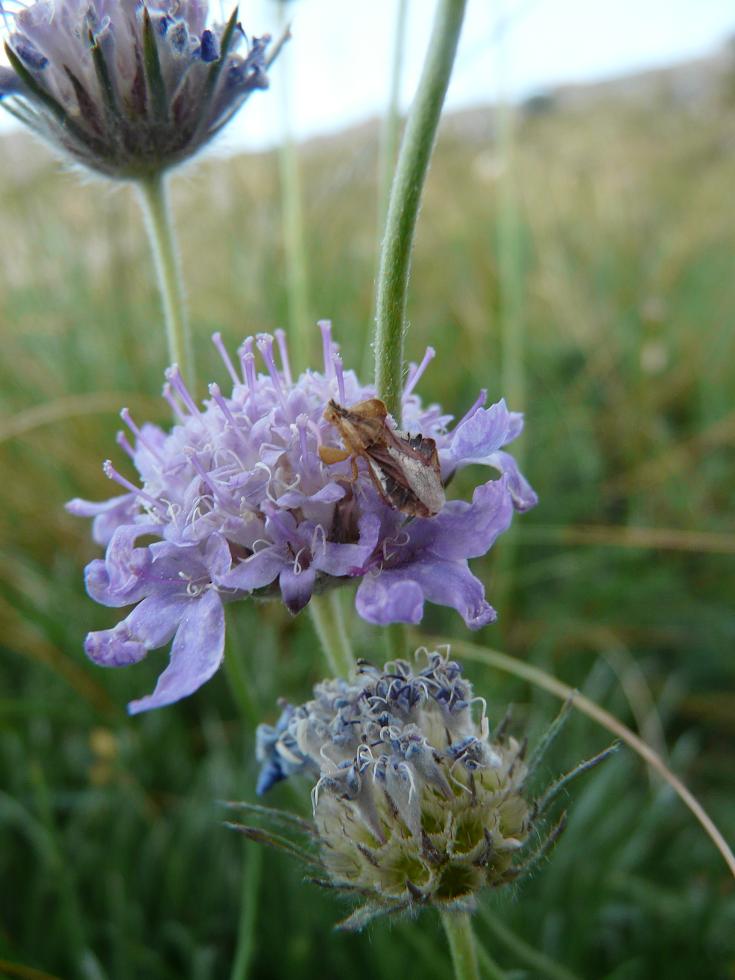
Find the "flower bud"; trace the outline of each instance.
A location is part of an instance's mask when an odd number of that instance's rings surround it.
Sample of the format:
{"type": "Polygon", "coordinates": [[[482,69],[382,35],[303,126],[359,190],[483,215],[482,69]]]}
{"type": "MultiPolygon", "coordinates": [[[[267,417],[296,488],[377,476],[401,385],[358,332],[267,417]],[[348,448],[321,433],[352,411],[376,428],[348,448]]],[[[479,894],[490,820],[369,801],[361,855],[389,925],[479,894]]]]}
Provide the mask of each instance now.
{"type": "Polygon", "coordinates": [[[108,177],[133,180],[150,177],[188,159],[220,131],[254,90],[268,87],[265,53],[269,38],[254,38],[248,43],[234,11],[226,25],[207,26],[208,3],[204,0],[118,0],[38,0],[12,11],[0,6],[10,32],[5,48],[11,68],[0,68],[0,98],[11,97],[6,107],[29,128],[75,160],[108,177]]]}
{"type": "MultiPolygon", "coordinates": [[[[300,707],[286,706],[276,727],[259,726],[257,752],[262,768],[257,792],[264,793],[274,782],[300,772],[313,776],[312,800],[315,835],[326,884],[368,897],[368,904],[346,922],[348,927],[361,926],[371,915],[423,906],[471,908],[482,887],[498,887],[520,876],[554,843],[564,825],[563,817],[546,835],[533,855],[523,853],[532,834],[537,843],[545,811],[567,776],[536,802],[528,796],[527,781],[541,754],[525,762],[525,743],[504,735],[502,725],[491,734],[484,698],[476,697],[457,663],[437,652],[427,653],[427,666],[420,670],[402,659],[386,664],[383,671],[361,661],[357,681],[330,680],[316,686],[314,699],[300,707]]],[[[604,758],[605,752],[569,775],[575,775],[604,758]]]]}

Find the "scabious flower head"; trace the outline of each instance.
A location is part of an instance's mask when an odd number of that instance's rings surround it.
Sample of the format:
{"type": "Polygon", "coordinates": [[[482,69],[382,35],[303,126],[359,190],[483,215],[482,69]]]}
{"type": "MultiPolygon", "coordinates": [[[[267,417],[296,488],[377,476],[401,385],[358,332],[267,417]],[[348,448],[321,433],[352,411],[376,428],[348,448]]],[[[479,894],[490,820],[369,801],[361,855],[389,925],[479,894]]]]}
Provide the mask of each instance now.
{"type": "Polygon", "coordinates": [[[343,367],[328,323],[322,322],[324,369],[292,377],[283,331],[245,340],[236,369],[218,334],[214,338],[234,387],[227,397],[216,383],[209,386],[210,398],[200,407],[193,399],[175,366],[168,371],[164,393],[177,419],[170,433],[152,424],[137,425],[126,409],[121,413],[133,440],[120,433],[118,440],[139,473],[140,485],[129,481],[107,461],[104,471],[127,491],[101,504],[75,500],[67,506],[73,514],[94,517],[94,539],[106,548],[106,557],[91,562],[86,571],[87,592],[98,602],[117,607],[137,605],[114,629],[88,634],[87,655],[104,666],[132,664],[173,638],[170,661],[152,696],[131,704],[132,712],[170,703],[196,690],[220,665],[224,641],[223,603],[248,596],[280,598],[292,613],[301,611],[313,594],[355,580],[357,612],[371,623],[420,622],[426,600],[455,608],[473,630],[494,620],[496,613],[486,600],[482,583],[470,572],[467,559],[484,555],[510,523],[513,511],[534,505],[536,497],[502,446],[520,434],[523,419],[500,402],[484,409],[484,391],[456,427],[436,404],[424,409],[413,391],[434,351],[410,369],[403,397],[404,427],[436,441],[444,484],[460,467],[473,462],[489,465],[502,474],[476,487],[472,501],[449,500],[435,517],[410,519],[382,499],[360,458],[355,480],[350,460],[326,466],[319,454],[320,447],[340,448],[340,433],[323,418],[330,398],[348,407],[375,394],[343,367]],[[266,371],[257,373],[255,350],[262,356],[266,371]]]}
{"type": "Polygon", "coordinates": [[[11,68],[0,68],[0,98],[13,97],[7,107],[25,124],[75,160],[109,177],[131,179],[154,175],[192,156],[224,126],[254,90],[268,87],[265,52],[269,38],[247,40],[234,12],[226,25],[207,26],[208,0],[36,0],[30,3],[6,3],[0,5],[9,37],[5,46],[11,68]]]}
{"type": "MultiPolygon", "coordinates": [[[[257,788],[260,795],[281,779],[301,773],[312,781],[313,829],[324,884],[367,898],[368,904],[347,922],[350,927],[360,927],[372,914],[417,909],[428,905],[472,908],[477,894],[484,887],[497,888],[527,872],[555,841],[563,827],[563,818],[544,836],[544,812],[567,776],[536,802],[528,797],[528,780],[550,738],[526,761],[526,744],[504,734],[504,724],[492,732],[483,698],[475,696],[459,665],[446,653],[418,651],[415,668],[405,659],[387,663],[382,671],[362,661],[355,681],[331,680],[316,685],[312,701],[297,707],[286,704],[276,726],[260,725],[257,732],[257,755],[262,767],[257,788]],[[526,854],[529,841],[535,841],[536,853],[526,854]]],[[[574,771],[582,771],[604,758],[605,753],[574,771]]]]}

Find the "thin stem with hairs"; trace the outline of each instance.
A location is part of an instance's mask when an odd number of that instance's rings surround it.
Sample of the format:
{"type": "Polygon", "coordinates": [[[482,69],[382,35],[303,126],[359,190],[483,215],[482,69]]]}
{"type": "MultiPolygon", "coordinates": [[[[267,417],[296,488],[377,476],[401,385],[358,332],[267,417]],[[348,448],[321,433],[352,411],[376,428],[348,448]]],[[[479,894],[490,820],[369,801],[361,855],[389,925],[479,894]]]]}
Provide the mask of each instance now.
{"type": "Polygon", "coordinates": [[[313,624],[328,664],[331,675],[347,678],[354,672],[355,662],[351,644],[344,618],[340,595],[336,589],[324,595],[313,595],[309,603],[309,608],[313,624]]]}
{"type": "Polygon", "coordinates": [[[154,260],[165,319],[169,363],[177,364],[185,381],[193,392],[196,388],[196,381],[188,316],[178,251],[168,199],[168,190],[165,174],[156,173],[139,181],[138,187],[154,260]]]}
{"type": "Polygon", "coordinates": [[[470,916],[467,911],[441,911],[441,918],[449,942],[454,970],[455,980],[480,980],[480,975],[474,936],[470,916]]]}
{"type": "Polygon", "coordinates": [[[381,249],[377,287],[375,343],[375,378],[377,391],[396,421],[400,425],[406,303],[412,251],[419,207],[441,113],[455,57],[467,0],[439,0],[430,42],[417,92],[408,119],[390,195],[386,227],[381,249]]]}

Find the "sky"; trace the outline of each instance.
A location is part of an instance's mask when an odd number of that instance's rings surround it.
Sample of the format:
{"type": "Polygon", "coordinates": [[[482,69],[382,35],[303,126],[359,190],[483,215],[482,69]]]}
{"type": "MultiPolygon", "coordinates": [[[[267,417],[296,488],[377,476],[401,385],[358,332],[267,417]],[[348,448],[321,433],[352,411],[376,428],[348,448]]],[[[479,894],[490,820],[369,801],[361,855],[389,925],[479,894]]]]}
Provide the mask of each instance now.
{"type": "MultiPolygon", "coordinates": [[[[457,108],[487,103],[503,96],[522,98],[560,83],[602,79],[707,54],[735,34],[735,3],[731,0],[468,0],[465,22],[446,107],[457,108]]],[[[289,109],[292,130],[298,139],[331,133],[383,113],[389,96],[393,40],[399,0],[297,0],[286,4],[294,36],[288,47],[287,62],[273,65],[271,95],[256,93],[219,142],[217,150],[264,149],[279,142],[283,124],[284,87],[290,92],[289,109]]],[[[406,109],[416,88],[436,0],[408,0],[408,17],[400,103],[406,109]]],[[[279,33],[279,5],[273,0],[240,0],[241,19],[248,34],[279,33]]],[[[7,129],[12,122],[0,113],[0,128],[7,129]]],[[[211,7],[217,13],[221,0],[213,0],[211,7]]]]}

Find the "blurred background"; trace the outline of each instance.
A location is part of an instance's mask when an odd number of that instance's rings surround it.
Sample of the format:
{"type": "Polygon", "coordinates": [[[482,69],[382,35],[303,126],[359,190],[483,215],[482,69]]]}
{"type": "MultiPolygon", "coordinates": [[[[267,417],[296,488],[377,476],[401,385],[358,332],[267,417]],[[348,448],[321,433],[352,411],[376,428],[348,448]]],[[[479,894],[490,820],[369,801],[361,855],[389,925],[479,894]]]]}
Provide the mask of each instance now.
{"type": "MultiPolygon", "coordinates": [[[[735,12],[719,1],[582,4],[563,0],[493,4],[472,0],[421,216],[409,303],[408,357],[418,359],[429,342],[439,353],[421,384],[422,395],[460,416],[482,386],[528,415],[520,454],[541,500],[476,568],[501,619],[471,639],[526,659],[584,691],[642,734],[684,779],[731,841],[735,836],[732,781],[735,720],[733,487],[735,479],[735,12]]],[[[223,671],[186,703],[129,720],[126,701],[151,690],[166,653],[124,671],[102,671],[84,658],[83,636],[118,619],[85,596],[81,570],[97,553],[85,523],[64,514],[64,500],[110,495],[100,462],[117,453],[118,410],[166,424],[160,389],[166,353],[148,248],[132,193],[69,172],[25,134],[4,124],[0,138],[0,497],[0,976],[30,979],[359,977],[448,976],[449,961],[435,917],[375,925],[358,937],[330,932],[349,908],[306,883],[284,857],[262,854],[222,827],[222,799],[254,798],[254,725],[275,718],[277,696],[303,701],[323,670],[309,619],[246,603],[228,609],[228,643],[236,675],[230,687],[223,671]]],[[[202,377],[224,380],[208,335],[219,328],[232,347],[247,333],[330,316],[347,363],[368,372],[376,248],[400,112],[411,102],[434,6],[417,0],[353,4],[303,0],[248,5],[246,26],[256,34],[293,18],[294,39],[267,95],[257,94],[216,150],[175,178],[173,196],[202,377]]],[[[681,802],[627,750],[570,791],[570,827],[547,865],[520,887],[484,897],[476,928],[483,946],[509,978],[735,978],[735,891],[720,856],[681,802]]],[[[551,697],[497,672],[467,664],[496,718],[513,701],[516,731],[540,732],[559,708],[551,697]]],[[[606,745],[607,732],[575,716],[548,762],[549,775],[606,745]]],[[[458,617],[429,606],[422,632],[468,638],[458,617]]],[[[384,656],[380,633],[353,619],[357,652],[376,660],[384,656]]],[[[293,805],[288,787],[277,787],[271,804],[293,805]]],[[[472,473],[455,490],[466,497],[472,473]]],[[[296,805],[308,810],[306,786],[296,805]]]]}

